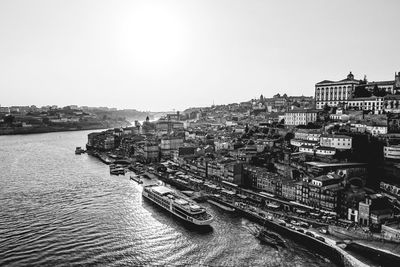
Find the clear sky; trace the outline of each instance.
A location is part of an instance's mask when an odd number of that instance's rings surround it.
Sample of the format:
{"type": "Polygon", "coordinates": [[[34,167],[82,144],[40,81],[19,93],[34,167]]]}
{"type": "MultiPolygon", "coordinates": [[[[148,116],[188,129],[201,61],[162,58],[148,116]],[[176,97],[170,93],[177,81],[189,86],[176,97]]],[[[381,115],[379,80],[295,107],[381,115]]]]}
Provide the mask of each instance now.
{"type": "Polygon", "coordinates": [[[366,73],[368,80],[392,80],[396,71],[400,71],[400,0],[333,0],[270,1],[264,0],[184,0],[178,1],[162,0],[158,1],[112,0],[0,0],[0,105],[41,105],[55,104],[61,106],[72,104],[94,106],[104,106],[156,111],[176,109],[181,110],[188,107],[239,102],[263,95],[268,97],[279,92],[291,95],[313,95],[315,83],[325,79],[335,80],[344,79],[350,70],[360,80],[366,73]]]}

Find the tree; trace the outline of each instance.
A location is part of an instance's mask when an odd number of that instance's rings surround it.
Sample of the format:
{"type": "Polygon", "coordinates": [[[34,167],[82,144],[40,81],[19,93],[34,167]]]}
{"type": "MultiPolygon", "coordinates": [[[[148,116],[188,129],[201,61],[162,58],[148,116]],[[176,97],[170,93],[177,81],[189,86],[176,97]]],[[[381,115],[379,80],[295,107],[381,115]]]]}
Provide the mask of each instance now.
{"type": "Polygon", "coordinates": [[[379,88],[376,83],[373,89],[373,95],[379,97],[383,97],[387,95],[386,90],[382,88],[379,88]]]}
{"type": "Polygon", "coordinates": [[[289,141],[294,138],[294,134],[292,132],[288,132],[285,136],[284,139],[285,141],[289,141]]]}
{"type": "Polygon", "coordinates": [[[4,121],[5,123],[10,125],[15,121],[15,117],[11,115],[8,115],[4,117],[4,121]]]}
{"type": "Polygon", "coordinates": [[[326,102],[323,108],[323,111],[326,112],[330,112],[330,108],[331,109],[326,102]]]}
{"type": "Polygon", "coordinates": [[[357,86],[355,89],[354,93],[354,97],[356,98],[361,97],[368,97],[372,96],[371,92],[366,89],[365,86],[357,86]]]}
{"type": "Polygon", "coordinates": [[[48,117],[44,117],[42,120],[43,123],[45,124],[49,124],[50,123],[50,119],[48,117]]]}

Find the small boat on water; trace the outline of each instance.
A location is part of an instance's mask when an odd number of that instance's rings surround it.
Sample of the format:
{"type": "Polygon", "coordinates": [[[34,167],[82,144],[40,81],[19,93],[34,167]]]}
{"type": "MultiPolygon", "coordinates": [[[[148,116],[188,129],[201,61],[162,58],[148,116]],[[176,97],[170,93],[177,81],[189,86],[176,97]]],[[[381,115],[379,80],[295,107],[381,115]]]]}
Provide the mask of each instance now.
{"type": "Polygon", "coordinates": [[[110,174],[115,175],[120,175],[120,174],[124,175],[126,171],[124,167],[112,164],[110,166],[110,174]]]}
{"type": "Polygon", "coordinates": [[[255,225],[249,225],[248,228],[251,233],[258,239],[259,239],[261,243],[270,245],[271,246],[276,248],[279,246],[286,247],[286,245],[284,240],[280,235],[275,233],[268,230],[264,227],[260,227],[255,225]]]}
{"type": "Polygon", "coordinates": [[[261,240],[266,242],[272,239],[274,244],[286,247],[286,244],[284,240],[279,234],[269,231],[264,228],[260,229],[257,235],[257,238],[261,240]]]}
{"type": "Polygon", "coordinates": [[[75,152],[76,155],[81,155],[79,154],[85,153],[85,150],[80,147],[76,147],[75,152]]]}
{"type": "Polygon", "coordinates": [[[279,245],[277,241],[273,238],[265,234],[261,231],[255,235],[257,239],[258,239],[263,243],[265,243],[271,246],[276,247],[279,245]]]}
{"type": "Polygon", "coordinates": [[[135,176],[130,176],[130,180],[132,180],[138,183],[138,184],[142,184],[144,182],[139,178],[141,177],[135,176]]]}

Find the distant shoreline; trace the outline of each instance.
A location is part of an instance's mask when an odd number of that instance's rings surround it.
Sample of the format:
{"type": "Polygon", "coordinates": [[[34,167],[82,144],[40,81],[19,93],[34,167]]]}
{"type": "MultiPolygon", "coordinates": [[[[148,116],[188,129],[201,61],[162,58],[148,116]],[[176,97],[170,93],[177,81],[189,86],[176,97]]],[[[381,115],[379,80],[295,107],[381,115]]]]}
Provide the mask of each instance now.
{"type": "Polygon", "coordinates": [[[126,123],[120,123],[122,124],[103,125],[89,126],[69,128],[55,127],[21,127],[0,128],[0,136],[9,135],[19,135],[38,134],[42,133],[63,132],[76,131],[95,130],[106,129],[110,128],[123,127],[130,126],[126,123]]]}

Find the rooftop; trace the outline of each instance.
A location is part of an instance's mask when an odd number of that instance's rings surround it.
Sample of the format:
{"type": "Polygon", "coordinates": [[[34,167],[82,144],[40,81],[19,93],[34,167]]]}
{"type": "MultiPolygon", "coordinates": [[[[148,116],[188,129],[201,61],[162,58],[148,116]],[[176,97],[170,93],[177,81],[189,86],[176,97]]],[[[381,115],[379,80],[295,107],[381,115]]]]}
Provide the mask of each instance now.
{"type": "Polygon", "coordinates": [[[163,195],[173,192],[173,190],[171,190],[171,189],[164,186],[156,186],[152,188],[153,190],[154,191],[161,195],[163,195]]]}
{"type": "Polygon", "coordinates": [[[351,139],[352,137],[344,135],[340,135],[328,134],[324,134],[320,136],[322,137],[337,138],[346,138],[351,139]]]}
{"type": "Polygon", "coordinates": [[[317,167],[350,167],[354,167],[366,165],[366,163],[347,163],[349,162],[343,163],[334,163],[316,162],[305,162],[305,164],[317,167]]]}

